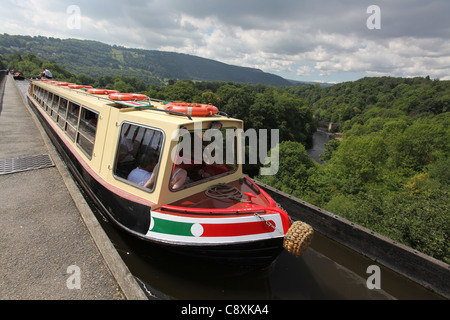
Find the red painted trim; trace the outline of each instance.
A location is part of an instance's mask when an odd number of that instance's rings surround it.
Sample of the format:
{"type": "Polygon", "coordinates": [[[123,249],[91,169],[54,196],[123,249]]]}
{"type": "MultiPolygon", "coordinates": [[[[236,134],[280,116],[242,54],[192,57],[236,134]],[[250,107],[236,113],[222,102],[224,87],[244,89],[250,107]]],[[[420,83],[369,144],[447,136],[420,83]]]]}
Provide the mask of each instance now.
{"type": "Polygon", "coordinates": [[[249,214],[264,211],[265,208],[260,206],[252,206],[247,208],[227,209],[211,209],[183,207],[173,206],[169,205],[165,205],[161,207],[161,209],[169,211],[179,212],[191,214],[243,214],[247,213],[249,214]]]}
{"type": "Polygon", "coordinates": [[[281,218],[283,227],[283,231],[285,235],[289,229],[291,225],[291,220],[286,212],[281,209],[277,207],[266,207],[255,205],[247,208],[231,209],[207,209],[197,208],[179,207],[167,205],[161,206],[161,210],[165,210],[184,213],[195,215],[196,214],[251,214],[264,212],[265,214],[274,213],[279,214],[281,218]]]}
{"type": "Polygon", "coordinates": [[[244,177],[246,181],[261,192],[261,193],[266,199],[268,201],[271,208],[275,208],[276,206],[276,204],[274,200],[262,189],[255,183],[250,179],[248,177],[244,177]]]}
{"type": "MultiPolygon", "coordinates": [[[[202,224],[204,231],[201,237],[229,237],[250,235],[266,233],[273,232],[275,229],[264,222],[260,221],[255,222],[238,223],[230,224],[202,224]]],[[[273,225],[275,225],[275,221],[268,221],[273,225]]]]}

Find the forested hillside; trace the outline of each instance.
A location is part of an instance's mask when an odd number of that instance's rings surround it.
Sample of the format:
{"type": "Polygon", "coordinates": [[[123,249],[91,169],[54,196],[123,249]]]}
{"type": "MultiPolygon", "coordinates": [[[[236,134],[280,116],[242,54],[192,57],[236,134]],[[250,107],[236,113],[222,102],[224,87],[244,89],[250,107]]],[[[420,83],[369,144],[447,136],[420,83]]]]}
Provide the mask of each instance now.
{"type": "Polygon", "coordinates": [[[256,69],[234,66],[212,60],[184,54],[150,50],[133,49],[116,46],[112,46],[96,41],[69,39],[64,40],[39,36],[35,37],[27,36],[13,36],[5,34],[0,35],[0,55],[17,54],[23,55],[30,53],[35,55],[42,59],[55,62],[71,72],[82,74],[95,78],[108,75],[131,76],[137,77],[147,83],[164,84],[169,80],[188,79],[206,81],[229,81],[254,84],[287,85],[291,83],[281,77],[256,69]]]}
{"type": "Polygon", "coordinates": [[[322,88],[318,86],[301,86],[288,88],[289,92],[306,99],[313,105],[315,115],[319,120],[328,121],[344,124],[349,128],[356,122],[362,122],[366,118],[372,118],[376,112],[380,112],[387,116],[406,115],[412,116],[425,113],[438,114],[450,111],[450,94],[449,89],[450,81],[432,80],[428,77],[424,78],[407,78],[378,77],[374,78],[365,78],[357,81],[341,83],[327,88],[322,88]],[[347,124],[347,120],[353,120],[347,124]]]}
{"type": "Polygon", "coordinates": [[[139,78],[107,75],[95,78],[70,72],[53,63],[43,61],[33,55],[10,55],[0,60],[0,65],[10,68],[14,66],[30,76],[40,72],[40,66],[44,64],[55,74],[58,80],[92,85],[96,87],[114,89],[124,92],[142,92],[154,98],[165,100],[182,100],[191,102],[212,103],[232,116],[244,119],[246,128],[280,130],[280,161],[278,174],[271,176],[257,176],[259,167],[254,165],[245,165],[246,173],[269,185],[293,195],[445,262],[450,264],[450,196],[450,81],[432,80],[428,78],[367,78],[322,89],[319,85],[278,87],[227,82],[195,82],[190,80],[170,81],[168,85],[150,84],[139,78]],[[306,151],[316,128],[317,120],[338,122],[343,138],[329,143],[323,157],[325,164],[319,164],[311,159],[306,151]]]}
{"type": "Polygon", "coordinates": [[[431,80],[427,78],[387,78],[368,78],[336,85],[330,88],[309,87],[285,88],[290,92],[307,100],[318,120],[339,122],[344,137],[342,141],[334,140],[330,142],[324,155],[325,165],[320,165],[309,159],[302,145],[293,143],[281,144],[280,153],[281,162],[278,174],[274,176],[257,177],[262,181],[325,209],[423,252],[449,263],[450,259],[449,245],[450,215],[450,81],[431,80]]]}

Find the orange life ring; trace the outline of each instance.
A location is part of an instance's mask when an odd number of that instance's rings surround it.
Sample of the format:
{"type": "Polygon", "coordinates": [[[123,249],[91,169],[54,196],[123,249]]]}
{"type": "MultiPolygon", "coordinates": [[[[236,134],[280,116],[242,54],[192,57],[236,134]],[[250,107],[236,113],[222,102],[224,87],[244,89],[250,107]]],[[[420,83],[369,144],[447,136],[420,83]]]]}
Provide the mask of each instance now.
{"type": "Polygon", "coordinates": [[[143,100],[145,100],[148,98],[147,96],[143,94],[127,93],[114,93],[109,95],[109,98],[113,100],[120,101],[143,100]]]}
{"type": "Polygon", "coordinates": [[[88,89],[88,93],[95,94],[106,94],[106,91],[104,89],[100,89],[90,88],[92,89],[88,89]]]}
{"type": "Polygon", "coordinates": [[[70,84],[67,82],[56,82],[57,85],[62,86],[67,86],[70,84]]]}
{"type": "Polygon", "coordinates": [[[88,92],[92,94],[110,94],[116,93],[120,92],[116,90],[100,89],[91,88],[87,90],[89,91],[88,92]]]}
{"type": "Polygon", "coordinates": [[[110,95],[109,94],[119,93],[119,91],[117,90],[110,90],[106,89],[105,92],[106,90],[106,94],[110,95]]]}
{"type": "Polygon", "coordinates": [[[167,110],[179,112],[184,113],[191,116],[208,116],[217,114],[219,112],[218,108],[210,104],[187,103],[185,102],[173,102],[166,105],[165,108],[167,110]]]}
{"type": "Polygon", "coordinates": [[[83,89],[81,88],[91,89],[94,87],[90,86],[83,85],[73,84],[69,84],[68,87],[72,89],[83,89]]]}

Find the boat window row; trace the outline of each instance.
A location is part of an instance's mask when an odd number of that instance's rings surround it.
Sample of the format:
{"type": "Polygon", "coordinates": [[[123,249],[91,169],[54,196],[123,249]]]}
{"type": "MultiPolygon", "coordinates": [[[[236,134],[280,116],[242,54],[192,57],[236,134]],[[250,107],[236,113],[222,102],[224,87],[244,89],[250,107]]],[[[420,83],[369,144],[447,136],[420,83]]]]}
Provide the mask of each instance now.
{"type": "MultiPolygon", "coordinates": [[[[180,137],[179,143],[176,147],[174,163],[172,168],[171,179],[169,183],[169,190],[176,191],[187,188],[234,173],[237,169],[237,141],[228,141],[225,129],[222,129],[220,143],[214,140],[214,148],[210,142],[212,138],[204,138],[205,130],[197,131],[190,131],[186,136],[180,137]],[[183,143],[184,139],[192,142],[198,138],[202,140],[201,150],[194,150],[195,144],[189,144],[183,143]],[[216,155],[216,151],[221,150],[220,157],[216,155]],[[226,147],[230,144],[234,146],[231,150],[226,147]],[[231,164],[227,159],[232,159],[231,164]]],[[[152,192],[155,188],[155,184],[158,175],[165,135],[161,129],[128,122],[122,122],[113,173],[116,178],[122,181],[148,192],[152,192]]],[[[33,96],[40,106],[78,147],[91,159],[93,154],[99,114],[87,107],[38,86],[34,86],[33,96]]],[[[226,128],[233,130],[237,128],[226,128]]],[[[231,139],[236,140],[236,136],[231,139]]]]}
{"type": "Polygon", "coordinates": [[[72,141],[76,142],[77,146],[91,159],[92,157],[95,141],[98,119],[98,113],[80,104],[65,98],[38,86],[35,86],[33,92],[33,96],[40,106],[61,128],[69,136],[72,141]]]}

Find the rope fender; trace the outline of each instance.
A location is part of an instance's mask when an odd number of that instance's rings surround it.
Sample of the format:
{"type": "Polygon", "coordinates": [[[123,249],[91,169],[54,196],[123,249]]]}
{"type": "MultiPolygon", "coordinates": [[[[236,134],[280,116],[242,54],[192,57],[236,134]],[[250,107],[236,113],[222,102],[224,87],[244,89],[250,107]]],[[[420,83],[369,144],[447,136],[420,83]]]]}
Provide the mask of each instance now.
{"type": "Polygon", "coordinates": [[[291,226],[286,234],[283,245],[286,250],[291,254],[297,257],[303,255],[306,250],[310,245],[313,239],[314,232],[313,228],[309,225],[305,223],[300,221],[295,221],[291,226]]]}

